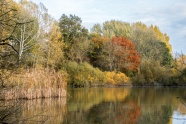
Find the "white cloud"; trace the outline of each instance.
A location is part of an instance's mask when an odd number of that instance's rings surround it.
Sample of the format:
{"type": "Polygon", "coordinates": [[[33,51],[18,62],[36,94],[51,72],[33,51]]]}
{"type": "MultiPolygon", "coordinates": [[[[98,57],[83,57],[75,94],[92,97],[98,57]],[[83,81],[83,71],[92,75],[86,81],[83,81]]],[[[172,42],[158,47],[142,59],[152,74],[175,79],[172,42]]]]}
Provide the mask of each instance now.
{"type": "MultiPolygon", "coordinates": [[[[186,48],[185,44],[186,36],[185,32],[186,24],[186,1],[184,0],[174,1],[176,0],[119,0],[66,0],[32,0],[35,2],[42,2],[48,9],[50,14],[56,18],[57,19],[59,19],[62,14],[67,14],[65,15],[74,14],[78,16],[82,19],[84,25],[89,28],[94,24],[97,23],[101,23],[105,21],[113,19],[131,22],[141,21],[149,25],[151,24],[159,26],[162,31],[168,33],[169,37],[170,35],[172,46],[173,44],[173,49],[179,49],[179,48],[183,50],[183,46],[186,48]]],[[[184,53],[186,53],[186,49],[185,49],[184,53]]]]}

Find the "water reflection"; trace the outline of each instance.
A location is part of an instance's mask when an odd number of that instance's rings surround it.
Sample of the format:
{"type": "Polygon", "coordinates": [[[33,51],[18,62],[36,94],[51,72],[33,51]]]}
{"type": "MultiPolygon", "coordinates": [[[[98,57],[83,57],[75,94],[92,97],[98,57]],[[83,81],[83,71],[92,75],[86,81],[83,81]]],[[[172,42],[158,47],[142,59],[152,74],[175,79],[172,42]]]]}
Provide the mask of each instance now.
{"type": "Polygon", "coordinates": [[[182,116],[177,115],[173,118],[174,111],[185,111],[180,115],[184,115],[184,112],[186,112],[186,106],[183,105],[183,101],[186,95],[186,90],[183,88],[89,88],[85,89],[69,89],[68,92],[72,97],[70,99],[67,103],[67,110],[68,108],[67,117],[67,124],[73,123],[90,124],[121,124],[136,124],[134,123],[141,124],[177,124],[176,119],[178,119],[182,116]]]}
{"type": "MultiPolygon", "coordinates": [[[[30,123],[32,124],[44,122],[48,124],[182,124],[186,123],[186,92],[185,88],[83,88],[79,89],[68,89],[68,93],[69,95],[68,100],[64,99],[48,99],[28,100],[30,101],[24,100],[14,106],[14,108],[20,108],[11,110],[16,110],[12,115],[7,118],[8,122],[12,122],[17,123],[22,121],[22,123],[30,123]]],[[[8,105],[9,101],[4,103],[0,102],[3,105],[8,105]]],[[[0,108],[0,116],[2,115],[0,108]]],[[[9,102],[13,105],[15,104],[9,102]]]]}
{"type": "Polygon", "coordinates": [[[70,97],[67,105],[68,109],[68,111],[86,110],[88,110],[93,106],[102,102],[108,102],[112,101],[114,102],[118,101],[118,102],[123,100],[124,99],[129,95],[130,89],[131,88],[124,89],[126,88],[87,88],[81,89],[83,88],[78,89],[79,88],[75,89],[68,89],[68,94],[72,97],[70,97]]]}
{"type": "Polygon", "coordinates": [[[1,101],[0,103],[1,103],[0,108],[1,108],[0,113],[0,120],[6,113],[8,116],[3,119],[3,122],[5,122],[8,124],[41,124],[45,123],[50,124],[59,124],[64,122],[66,117],[66,98],[61,98],[59,99],[39,99],[29,100],[11,101],[1,101]],[[6,109],[3,108],[1,107],[2,106],[6,106],[6,109]],[[4,115],[3,113],[4,109],[6,112],[4,115]]]}

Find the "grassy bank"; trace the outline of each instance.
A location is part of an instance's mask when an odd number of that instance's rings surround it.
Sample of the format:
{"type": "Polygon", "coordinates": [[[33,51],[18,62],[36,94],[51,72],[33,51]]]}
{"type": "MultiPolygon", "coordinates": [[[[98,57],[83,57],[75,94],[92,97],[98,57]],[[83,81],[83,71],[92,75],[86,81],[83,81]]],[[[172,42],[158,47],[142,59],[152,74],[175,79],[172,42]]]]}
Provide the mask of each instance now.
{"type": "Polygon", "coordinates": [[[5,85],[6,83],[6,88],[3,88],[0,93],[0,99],[4,100],[17,99],[32,99],[39,98],[58,97],[62,97],[66,96],[66,88],[67,82],[66,77],[63,72],[56,72],[55,70],[49,69],[45,69],[42,68],[38,69],[26,69],[20,70],[19,69],[20,73],[14,73],[6,80],[5,85]]]}

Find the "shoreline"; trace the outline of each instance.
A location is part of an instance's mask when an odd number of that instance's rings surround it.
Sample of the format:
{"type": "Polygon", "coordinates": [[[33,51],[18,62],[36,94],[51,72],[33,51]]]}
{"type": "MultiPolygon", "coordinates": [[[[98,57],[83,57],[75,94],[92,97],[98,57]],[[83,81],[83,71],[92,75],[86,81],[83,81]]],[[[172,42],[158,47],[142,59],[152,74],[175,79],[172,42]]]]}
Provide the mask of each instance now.
{"type": "Polygon", "coordinates": [[[67,88],[90,88],[99,87],[97,88],[102,87],[108,88],[106,87],[110,88],[114,88],[117,87],[115,88],[120,87],[137,87],[141,88],[152,87],[159,87],[163,88],[172,87],[186,87],[186,84],[180,84],[174,85],[176,84],[166,85],[162,85],[148,84],[142,84],[144,85],[136,84],[116,84],[118,85],[110,84],[105,84],[107,85],[103,84],[104,85],[98,85],[84,86],[67,86],[67,88]]]}

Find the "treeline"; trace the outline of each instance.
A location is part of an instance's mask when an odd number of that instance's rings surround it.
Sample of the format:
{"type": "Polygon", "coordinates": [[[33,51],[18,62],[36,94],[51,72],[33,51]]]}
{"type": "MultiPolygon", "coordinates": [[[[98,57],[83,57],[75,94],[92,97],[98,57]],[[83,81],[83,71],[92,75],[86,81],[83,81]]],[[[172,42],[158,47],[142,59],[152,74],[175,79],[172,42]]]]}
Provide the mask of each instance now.
{"type": "Polygon", "coordinates": [[[62,66],[69,75],[70,79],[68,84],[74,86],[105,85],[109,84],[124,85],[130,84],[137,85],[156,85],[160,86],[171,85],[185,85],[186,79],[185,69],[186,65],[186,58],[184,54],[176,55],[174,58],[172,54],[172,49],[169,40],[169,36],[166,34],[161,32],[158,27],[152,25],[148,26],[140,22],[132,23],[132,24],[120,21],[115,20],[107,21],[102,24],[96,24],[92,27],[90,33],[86,28],[81,25],[82,21],[78,16],[72,15],[68,16],[63,14],[59,21],[59,25],[65,46],[64,51],[64,55],[66,63],[65,66],[66,67],[62,66]]]}
{"type": "MultiPolygon", "coordinates": [[[[5,87],[9,86],[14,87],[21,84],[23,88],[28,87],[34,89],[43,87],[48,88],[52,87],[48,96],[52,93],[56,94],[58,90],[52,90],[67,86],[61,84],[66,83],[70,86],[79,87],[83,86],[112,85],[184,85],[186,82],[186,59],[185,55],[181,54],[173,59],[171,44],[169,42],[169,36],[166,34],[161,32],[157,26],[151,25],[150,26],[146,25],[141,22],[129,23],[115,20],[107,21],[102,24],[95,24],[90,31],[83,26],[81,18],[75,15],[68,15],[63,14],[59,20],[55,20],[52,16],[48,14],[47,9],[43,4],[36,5],[35,3],[25,0],[23,0],[18,3],[11,0],[0,0],[0,29],[0,76],[1,86],[5,87]],[[32,78],[31,82],[25,84],[24,82],[28,81],[28,78],[32,78]],[[42,73],[47,76],[35,76],[42,73]],[[21,76],[26,80],[19,80],[21,76]],[[42,83],[43,79],[47,83],[42,83]]],[[[37,91],[39,95],[44,92],[37,91]]]]}

